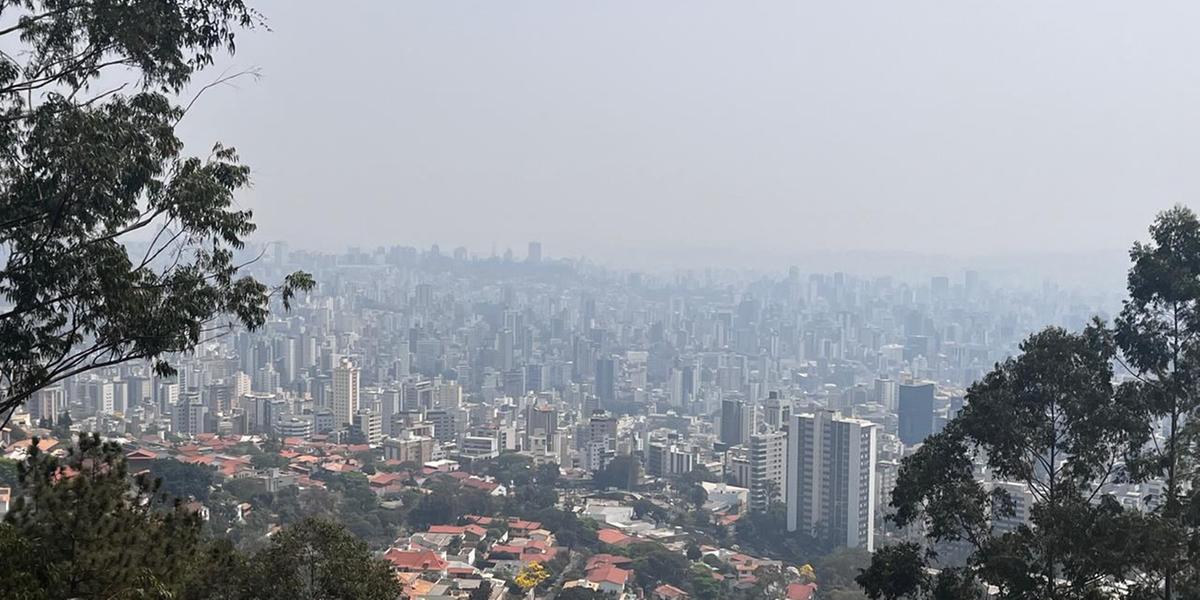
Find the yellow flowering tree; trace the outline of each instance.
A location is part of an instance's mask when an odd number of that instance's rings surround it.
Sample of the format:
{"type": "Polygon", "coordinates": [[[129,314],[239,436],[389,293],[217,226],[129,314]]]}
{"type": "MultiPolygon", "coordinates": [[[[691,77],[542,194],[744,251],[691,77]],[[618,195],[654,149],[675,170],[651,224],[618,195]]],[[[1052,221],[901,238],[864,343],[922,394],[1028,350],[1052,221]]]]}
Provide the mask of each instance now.
{"type": "Polygon", "coordinates": [[[520,570],[514,579],[514,583],[523,590],[527,591],[539,585],[550,577],[550,571],[538,561],[534,561],[529,563],[520,570]]]}
{"type": "Polygon", "coordinates": [[[813,567],[809,564],[804,564],[799,569],[799,573],[802,580],[806,583],[812,583],[817,579],[813,567]]]}

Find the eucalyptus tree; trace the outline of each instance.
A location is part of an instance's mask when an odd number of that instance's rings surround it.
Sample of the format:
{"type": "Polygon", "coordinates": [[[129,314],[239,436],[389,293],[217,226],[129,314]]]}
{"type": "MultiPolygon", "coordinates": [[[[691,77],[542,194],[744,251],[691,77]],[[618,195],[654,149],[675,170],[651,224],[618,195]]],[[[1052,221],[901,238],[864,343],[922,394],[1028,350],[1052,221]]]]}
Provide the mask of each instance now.
{"type": "Polygon", "coordinates": [[[1121,362],[1133,377],[1120,388],[1122,402],[1141,406],[1154,435],[1129,462],[1131,476],[1137,481],[1161,483],[1162,493],[1150,499],[1154,521],[1145,531],[1155,538],[1154,551],[1138,557],[1142,563],[1140,593],[1167,599],[1200,597],[1200,454],[1200,261],[1200,221],[1192,210],[1179,206],[1159,214],[1150,228],[1151,241],[1134,245],[1130,253],[1133,264],[1128,276],[1128,297],[1115,324],[1115,338],[1119,345],[1121,362]]]}
{"type": "Polygon", "coordinates": [[[1127,552],[1134,551],[1139,537],[1128,535],[1135,526],[1130,514],[1106,491],[1122,476],[1124,457],[1145,440],[1145,429],[1138,410],[1114,401],[1112,361],[1117,351],[1111,336],[1100,323],[1094,323],[1080,334],[1051,327],[1029,337],[1020,347],[1020,354],[1003,362],[968,390],[966,405],[960,415],[903,461],[891,504],[895,511],[891,518],[902,527],[914,527],[924,532],[931,544],[897,546],[878,553],[858,581],[872,598],[982,598],[989,585],[1005,599],[1098,599],[1113,582],[1125,580],[1131,567],[1127,552]],[[966,557],[959,565],[938,561],[937,545],[966,547],[966,557]],[[1027,503],[1028,519],[1015,518],[1018,504],[1027,503]]]}

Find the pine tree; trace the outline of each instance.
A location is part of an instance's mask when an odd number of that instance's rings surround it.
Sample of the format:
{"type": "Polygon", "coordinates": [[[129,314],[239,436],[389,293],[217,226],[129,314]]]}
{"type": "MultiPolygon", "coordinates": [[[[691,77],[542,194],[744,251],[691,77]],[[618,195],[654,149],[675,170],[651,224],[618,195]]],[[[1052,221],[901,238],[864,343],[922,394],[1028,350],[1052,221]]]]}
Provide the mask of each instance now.
{"type": "Polygon", "coordinates": [[[30,546],[40,561],[40,568],[31,573],[50,598],[111,598],[138,591],[159,590],[164,594],[180,592],[186,585],[188,572],[201,548],[199,516],[182,503],[172,503],[158,490],[158,483],[146,476],[130,477],[119,444],[101,441],[98,436],[81,436],[63,460],[38,451],[36,444],[31,445],[30,455],[20,468],[21,485],[5,518],[9,530],[30,546]]]}

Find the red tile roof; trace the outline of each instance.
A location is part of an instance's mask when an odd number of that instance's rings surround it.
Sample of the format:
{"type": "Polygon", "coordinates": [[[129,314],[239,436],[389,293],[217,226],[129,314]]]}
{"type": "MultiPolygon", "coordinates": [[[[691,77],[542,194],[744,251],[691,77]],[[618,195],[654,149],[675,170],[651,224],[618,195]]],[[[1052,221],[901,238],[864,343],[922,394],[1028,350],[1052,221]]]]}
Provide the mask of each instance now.
{"type": "Polygon", "coordinates": [[[664,583],[654,589],[654,592],[658,597],[666,599],[677,599],[681,600],[689,597],[685,591],[669,584],[664,583]]]}
{"type": "Polygon", "coordinates": [[[392,548],[385,552],[384,558],[393,564],[394,568],[401,570],[439,571],[446,569],[448,563],[437,554],[429,550],[403,550],[392,548]]]}
{"type": "Polygon", "coordinates": [[[603,583],[605,582],[623,586],[625,585],[631,572],[614,566],[603,566],[588,572],[586,579],[594,583],[603,583]]]}
{"type": "Polygon", "coordinates": [[[602,529],[597,532],[597,537],[601,542],[612,545],[622,545],[630,543],[634,539],[614,529],[602,529]]]}
{"type": "Polygon", "coordinates": [[[604,553],[599,553],[590,557],[587,562],[584,570],[589,571],[595,568],[606,565],[611,566],[619,566],[628,564],[632,562],[631,558],[604,553]]]}
{"type": "Polygon", "coordinates": [[[810,600],[814,594],[817,588],[816,584],[812,583],[805,584],[799,583],[792,583],[787,586],[786,591],[786,596],[788,600],[810,600]]]}
{"type": "Polygon", "coordinates": [[[541,528],[542,526],[541,522],[527,521],[515,518],[509,518],[508,523],[509,529],[513,529],[525,531],[533,531],[541,528]]]}
{"type": "Polygon", "coordinates": [[[158,454],[145,449],[136,449],[127,454],[126,457],[129,460],[152,460],[158,458],[158,454]]]}
{"type": "Polygon", "coordinates": [[[404,478],[398,474],[392,473],[380,472],[368,477],[369,483],[374,486],[378,486],[385,487],[395,482],[404,480],[404,478]]]}
{"type": "Polygon", "coordinates": [[[499,487],[499,484],[493,482],[489,482],[475,478],[469,478],[461,481],[463,486],[491,493],[499,487]]]}

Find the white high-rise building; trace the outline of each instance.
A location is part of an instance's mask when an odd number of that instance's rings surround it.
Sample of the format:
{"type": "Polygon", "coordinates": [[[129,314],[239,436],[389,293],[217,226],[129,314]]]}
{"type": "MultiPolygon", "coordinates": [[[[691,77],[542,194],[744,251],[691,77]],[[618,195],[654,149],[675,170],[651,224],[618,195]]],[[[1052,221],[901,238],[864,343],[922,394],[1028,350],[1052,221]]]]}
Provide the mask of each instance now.
{"type": "Polygon", "coordinates": [[[751,435],[748,454],[750,469],[749,494],[749,506],[752,511],[765,512],[772,501],[776,501],[783,498],[786,490],[787,460],[788,449],[786,432],[779,432],[751,435]]]}
{"type": "Polygon", "coordinates": [[[594,412],[587,424],[586,433],[585,458],[584,465],[586,469],[593,472],[603,469],[615,454],[617,435],[617,419],[607,413],[594,412]]]}
{"type": "Polygon", "coordinates": [[[333,369],[333,390],[331,407],[335,420],[335,427],[340,427],[354,422],[354,417],[359,408],[360,386],[360,370],[346,360],[342,360],[339,366],[333,369]]]}
{"type": "Polygon", "coordinates": [[[865,420],[844,418],[831,411],[821,411],[814,414],[793,415],[788,431],[787,508],[788,531],[808,530],[817,536],[847,547],[860,547],[873,552],[874,520],[876,501],[876,425],[865,420]]]}
{"type": "Polygon", "coordinates": [[[65,392],[64,387],[60,384],[44,388],[35,393],[27,405],[31,417],[36,425],[38,421],[45,419],[52,423],[57,423],[60,416],[66,409],[65,392]]]}
{"type": "Polygon", "coordinates": [[[888,378],[877,378],[874,382],[874,401],[884,406],[890,411],[895,412],[897,409],[898,385],[896,381],[888,378]]]}
{"type": "Polygon", "coordinates": [[[384,437],[382,429],[382,419],[380,415],[372,410],[363,408],[357,411],[354,416],[354,427],[361,433],[367,444],[373,445],[377,445],[382,442],[384,437]]]}

